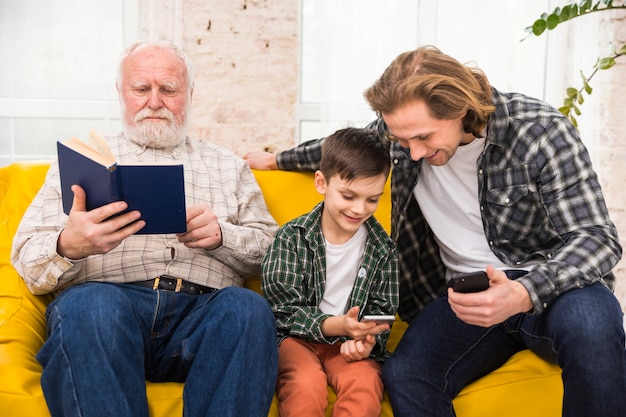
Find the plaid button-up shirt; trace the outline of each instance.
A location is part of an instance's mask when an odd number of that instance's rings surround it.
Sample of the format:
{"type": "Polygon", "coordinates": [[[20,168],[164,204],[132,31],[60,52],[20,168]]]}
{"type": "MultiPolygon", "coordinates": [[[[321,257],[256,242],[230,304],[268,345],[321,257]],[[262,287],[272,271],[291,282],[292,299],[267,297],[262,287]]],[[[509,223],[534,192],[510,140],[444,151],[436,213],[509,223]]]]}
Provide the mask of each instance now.
{"type": "MultiPolygon", "coordinates": [[[[493,88],[493,100],[496,110],[491,116],[487,127],[485,148],[477,162],[476,173],[479,186],[478,194],[486,239],[493,253],[503,262],[513,268],[531,260],[540,262],[528,273],[517,280],[527,288],[534,306],[532,313],[539,314],[564,292],[599,281],[613,290],[615,281],[612,269],[621,257],[622,251],[615,227],[609,217],[597,176],[592,167],[588,153],[576,130],[562,114],[542,101],[515,93],[501,93],[493,88]]],[[[433,235],[420,210],[413,193],[420,175],[422,161],[412,161],[408,152],[393,142],[389,151],[392,164],[392,236],[398,247],[401,273],[399,314],[410,322],[429,301],[445,293],[445,271],[433,235]]],[[[281,153],[277,158],[278,167],[287,170],[313,170],[318,168],[323,139],[317,139],[281,153]]],[[[382,140],[386,140],[384,121],[379,118],[367,126],[378,131],[382,140]]]]}
{"type": "Polygon", "coordinates": [[[107,138],[107,143],[119,162],[125,163],[146,162],[183,162],[187,208],[199,204],[207,204],[217,216],[222,236],[222,246],[210,251],[200,248],[188,248],[178,240],[176,234],[137,234],[129,237],[107,254],[93,255],[77,260],[68,260],[57,253],[57,239],[69,216],[63,214],[58,165],[56,161],[51,164],[45,183],[29,207],[14,238],[12,254],[12,262],[33,293],[42,294],[54,292],[85,281],[100,281],[120,283],[147,280],[166,274],[185,279],[193,283],[218,288],[243,285],[243,277],[259,275],[262,258],[278,227],[267,208],[262,193],[247,163],[228,150],[204,140],[188,138],[181,145],[170,151],[141,147],[131,142],[121,134],[107,138]]]}

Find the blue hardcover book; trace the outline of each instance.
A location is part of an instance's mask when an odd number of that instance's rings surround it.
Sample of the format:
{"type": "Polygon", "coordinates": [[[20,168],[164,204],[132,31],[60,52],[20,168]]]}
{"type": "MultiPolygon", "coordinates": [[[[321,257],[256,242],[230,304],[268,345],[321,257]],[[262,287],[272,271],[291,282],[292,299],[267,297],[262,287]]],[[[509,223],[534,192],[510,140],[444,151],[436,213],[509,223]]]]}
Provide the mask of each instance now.
{"type": "Polygon", "coordinates": [[[137,234],[158,234],[181,233],[186,231],[186,217],[183,164],[147,163],[127,164],[117,163],[103,139],[91,131],[93,147],[75,138],[62,142],[57,142],[57,146],[63,205],[64,213],[69,214],[73,201],[72,184],[79,184],[86,192],[86,209],[90,210],[115,201],[127,201],[129,211],[138,209],[141,213],[141,219],[146,220],[146,225],[137,234]]]}

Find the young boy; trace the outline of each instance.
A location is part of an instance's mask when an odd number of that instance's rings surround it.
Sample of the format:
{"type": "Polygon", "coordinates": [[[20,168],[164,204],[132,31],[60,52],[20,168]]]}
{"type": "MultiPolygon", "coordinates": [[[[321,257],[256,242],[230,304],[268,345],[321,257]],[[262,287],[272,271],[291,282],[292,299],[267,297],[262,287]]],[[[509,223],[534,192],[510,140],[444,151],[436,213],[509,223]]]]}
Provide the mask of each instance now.
{"type": "Polygon", "coordinates": [[[324,141],[320,168],[315,174],[315,188],[325,198],[312,211],[289,222],[280,229],[265,256],[262,269],[262,289],[270,304],[277,321],[279,348],[277,392],[281,417],[325,415],[327,404],[327,385],[331,385],[337,394],[333,417],[380,416],[383,391],[381,376],[382,363],[389,353],[385,346],[391,325],[359,321],[363,315],[394,315],[397,309],[399,272],[396,246],[373,215],[377,207],[390,171],[388,147],[379,140],[375,131],[347,127],[336,132],[324,141]]]}

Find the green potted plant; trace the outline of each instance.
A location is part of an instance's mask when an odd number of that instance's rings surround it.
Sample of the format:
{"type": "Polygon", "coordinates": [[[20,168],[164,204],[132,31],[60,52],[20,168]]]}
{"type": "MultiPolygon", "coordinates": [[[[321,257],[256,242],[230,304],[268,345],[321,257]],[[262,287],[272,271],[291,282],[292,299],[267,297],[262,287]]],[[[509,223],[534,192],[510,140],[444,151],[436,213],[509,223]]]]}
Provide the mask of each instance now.
{"type": "MultiPolygon", "coordinates": [[[[548,30],[553,30],[561,24],[576,18],[593,13],[602,12],[619,9],[626,10],[626,5],[623,1],[619,5],[614,4],[613,0],[582,0],[581,2],[568,4],[562,7],[555,8],[553,12],[543,14],[530,26],[525,29],[528,34],[525,39],[531,36],[540,36],[548,30]]],[[[593,66],[593,70],[589,76],[585,75],[581,69],[580,73],[582,80],[582,88],[570,87],[566,88],[566,95],[563,105],[558,109],[570,119],[574,126],[578,126],[576,117],[581,114],[579,106],[583,104],[584,100],[583,93],[591,94],[592,88],[590,85],[590,81],[599,70],[605,70],[614,66],[618,58],[626,55],[626,44],[619,46],[612,42],[612,52],[607,56],[599,57],[593,66]]]]}

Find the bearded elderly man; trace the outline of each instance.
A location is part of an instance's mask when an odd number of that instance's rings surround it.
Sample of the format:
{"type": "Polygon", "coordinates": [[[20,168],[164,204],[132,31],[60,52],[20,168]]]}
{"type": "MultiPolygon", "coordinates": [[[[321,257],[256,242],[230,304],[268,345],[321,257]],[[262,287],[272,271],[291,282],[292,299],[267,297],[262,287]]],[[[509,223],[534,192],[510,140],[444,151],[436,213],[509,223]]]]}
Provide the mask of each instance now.
{"type": "Polygon", "coordinates": [[[184,382],[184,416],[267,416],[274,388],[277,359],[274,318],[265,300],[254,292],[241,287],[243,276],[259,275],[262,258],[277,229],[249,166],[234,154],[207,141],[189,138],[186,134],[193,87],[192,68],[183,52],[169,43],[137,43],[126,50],[121,59],[117,82],[125,131],[106,140],[119,162],[175,161],[184,165],[187,210],[186,233],[162,235],[136,234],[146,225],[137,211],[120,214],[128,205],[122,200],[86,212],[83,188],[73,185],[73,205],[68,217],[62,209],[58,164],[52,163],[44,184],[25,215],[14,240],[12,262],[34,294],[56,293],[47,311],[48,338],[37,357],[43,368],[41,383],[52,416],[149,416],[145,380],[184,382]]]}

